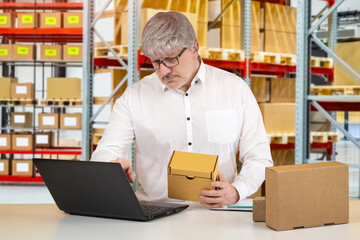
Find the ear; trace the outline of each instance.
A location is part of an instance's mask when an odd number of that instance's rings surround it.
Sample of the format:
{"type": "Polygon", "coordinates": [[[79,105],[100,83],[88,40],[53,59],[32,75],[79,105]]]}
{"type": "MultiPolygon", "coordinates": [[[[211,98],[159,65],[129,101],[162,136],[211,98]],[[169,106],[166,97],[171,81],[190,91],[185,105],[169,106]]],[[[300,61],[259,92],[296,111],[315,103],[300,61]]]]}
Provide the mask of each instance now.
{"type": "Polygon", "coordinates": [[[199,54],[199,44],[197,41],[194,43],[193,50],[193,54],[197,57],[199,54]]]}

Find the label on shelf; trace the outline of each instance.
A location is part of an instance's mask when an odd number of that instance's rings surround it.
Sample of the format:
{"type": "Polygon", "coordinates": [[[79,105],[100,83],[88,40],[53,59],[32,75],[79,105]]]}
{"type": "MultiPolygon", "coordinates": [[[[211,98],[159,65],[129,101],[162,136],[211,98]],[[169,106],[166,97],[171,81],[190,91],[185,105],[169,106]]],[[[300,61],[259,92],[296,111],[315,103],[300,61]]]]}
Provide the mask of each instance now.
{"type": "Polygon", "coordinates": [[[3,172],[5,170],[4,163],[5,162],[0,162],[0,172],[3,172]]]}
{"type": "Polygon", "coordinates": [[[16,86],[16,94],[27,94],[27,87],[25,86],[16,86]]]}
{"type": "Polygon", "coordinates": [[[0,137],[0,146],[3,147],[7,146],[7,138],[4,137],[0,137]]]}
{"type": "Polygon", "coordinates": [[[33,16],[31,15],[22,15],[21,19],[22,23],[33,23],[33,16]]]}
{"type": "Polygon", "coordinates": [[[76,117],[65,117],[64,120],[64,126],[68,126],[75,127],[77,124],[76,117]]]}
{"type": "Polygon", "coordinates": [[[17,54],[22,55],[28,55],[29,53],[29,48],[27,47],[17,47],[17,54]]]}
{"type": "Polygon", "coordinates": [[[4,25],[7,24],[7,16],[0,16],[0,25],[4,25]]]}
{"type": "Polygon", "coordinates": [[[79,47],[68,47],[68,55],[79,55],[79,47]]]}
{"type": "Polygon", "coordinates": [[[0,56],[7,56],[8,54],[8,49],[0,49],[0,56]]]}
{"type": "Polygon", "coordinates": [[[25,115],[15,115],[14,118],[14,122],[17,123],[25,123],[25,115]]]}
{"type": "Polygon", "coordinates": [[[45,25],[56,25],[56,17],[46,17],[45,20],[45,25]]]}
{"type": "Polygon", "coordinates": [[[28,147],[29,145],[29,139],[25,137],[26,138],[22,137],[17,137],[16,140],[16,146],[21,147],[28,147]]]}
{"type": "Polygon", "coordinates": [[[48,144],[49,142],[48,135],[36,135],[36,144],[48,144]]]}
{"type": "Polygon", "coordinates": [[[68,23],[73,24],[75,24],[79,23],[79,16],[69,16],[68,19],[68,23]]]}
{"type": "Polygon", "coordinates": [[[45,49],[45,56],[56,56],[57,54],[57,53],[56,49],[45,49]]]}
{"type": "Polygon", "coordinates": [[[42,124],[44,125],[51,126],[55,125],[55,117],[53,116],[43,116],[42,120],[42,124]]]}
{"type": "Polygon", "coordinates": [[[16,171],[19,172],[28,172],[29,170],[29,163],[17,163],[16,166],[16,171]]]}

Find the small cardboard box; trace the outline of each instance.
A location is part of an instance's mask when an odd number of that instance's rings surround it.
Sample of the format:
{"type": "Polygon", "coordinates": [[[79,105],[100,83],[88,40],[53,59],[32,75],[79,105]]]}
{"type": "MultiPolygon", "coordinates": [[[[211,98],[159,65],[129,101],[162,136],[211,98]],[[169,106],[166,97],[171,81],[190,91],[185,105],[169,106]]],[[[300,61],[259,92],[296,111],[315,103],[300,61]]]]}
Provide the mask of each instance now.
{"type": "Polygon", "coordinates": [[[13,176],[33,176],[33,172],[34,168],[33,169],[33,164],[32,160],[12,160],[12,171],[11,171],[13,176]]]}
{"type": "Polygon", "coordinates": [[[63,15],[63,27],[66,28],[82,28],[83,26],[83,13],[81,12],[64,12],[63,15]]]}
{"type": "Polygon", "coordinates": [[[0,28],[13,28],[15,25],[15,20],[14,16],[12,12],[2,12],[4,13],[0,13],[0,28]]]}
{"type": "Polygon", "coordinates": [[[34,87],[33,83],[11,83],[11,98],[15,99],[20,98],[30,99],[34,99],[34,87]]]}
{"type": "Polygon", "coordinates": [[[82,123],[82,114],[80,113],[63,113],[65,114],[60,114],[60,129],[81,129],[82,123]]]}
{"type": "Polygon", "coordinates": [[[7,159],[0,159],[0,175],[9,175],[9,160],[7,159]]]}
{"type": "Polygon", "coordinates": [[[63,60],[66,61],[82,61],[82,45],[63,45],[63,60]]]}
{"type": "Polygon", "coordinates": [[[32,112],[11,112],[11,126],[14,127],[31,128],[32,126],[33,115],[32,112]]]}
{"type": "Polygon", "coordinates": [[[40,45],[40,60],[62,60],[62,46],[60,45],[42,45],[44,44],[40,45]]]}
{"type": "Polygon", "coordinates": [[[213,189],[210,184],[212,181],[216,181],[218,176],[218,156],[214,155],[191,153],[176,151],[174,151],[172,156],[168,165],[168,197],[170,198],[186,200],[200,202],[201,191],[205,189],[213,189]]]}
{"type": "Polygon", "coordinates": [[[6,44],[0,44],[0,60],[12,60],[12,53],[13,49],[12,45],[6,44]]]}
{"type": "Polygon", "coordinates": [[[45,13],[40,13],[40,28],[61,28],[62,26],[62,13],[60,12],[51,12],[53,13],[47,12],[43,12],[45,13]]]}
{"type": "Polygon", "coordinates": [[[295,93],[296,79],[294,78],[271,78],[271,100],[269,100],[273,103],[295,103],[295,93]]]}
{"type": "Polygon", "coordinates": [[[16,78],[8,78],[0,77],[0,98],[11,98],[11,83],[17,83],[18,81],[18,79],[16,78]]]}
{"type": "Polygon", "coordinates": [[[32,150],[33,148],[33,138],[32,134],[12,134],[12,150],[19,150],[23,151],[32,150]]]}
{"type": "Polygon", "coordinates": [[[37,27],[39,20],[39,15],[37,12],[36,14],[33,12],[20,12],[18,13],[17,14],[17,28],[32,28],[30,29],[37,27]]]}
{"type": "Polygon", "coordinates": [[[59,114],[57,113],[39,113],[38,118],[39,124],[38,128],[41,129],[58,129],[59,127],[59,114]]]}
{"type": "Polygon", "coordinates": [[[12,53],[12,58],[13,60],[30,61],[34,60],[36,56],[36,50],[35,52],[36,46],[34,45],[29,45],[15,44],[14,43],[12,53]]]}
{"type": "MultiPolygon", "coordinates": [[[[95,28],[101,35],[104,39],[105,41],[109,43],[109,45],[120,45],[121,43],[121,25],[120,18],[121,14],[116,13],[112,13],[110,14],[104,13],[99,19],[96,24],[95,28]]],[[[101,40],[96,36],[98,35],[94,35],[95,48],[96,47],[105,47],[105,46],[101,40]]]]}
{"type": "Polygon", "coordinates": [[[0,150],[11,150],[11,134],[9,133],[7,134],[0,134],[0,150]]]}
{"type": "Polygon", "coordinates": [[[81,79],[79,78],[47,78],[47,99],[80,99],[81,97],[81,79]]]}
{"type": "Polygon", "coordinates": [[[265,128],[267,133],[295,133],[295,103],[260,103],[259,105],[262,115],[265,128]]]}
{"type": "Polygon", "coordinates": [[[253,221],[256,222],[265,222],[266,214],[266,206],[265,197],[261,196],[263,197],[256,197],[253,201],[253,221]]]}
{"type": "Polygon", "coordinates": [[[49,148],[53,146],[54,139],[54,135],[53,132],[36,132],[35,135],[35,147],[38,148],[49,148]]]}
{"type": "Polygon", "coordinates": [[[321,163],[303,164],[299,165],[270,167],[266,168],[265,174],[266,178],[266,225],[275,230],[287,230],[337,224],[349,223],[349,196],[348,173],[348,165],[337,162],[323,162],[321,163]]]}

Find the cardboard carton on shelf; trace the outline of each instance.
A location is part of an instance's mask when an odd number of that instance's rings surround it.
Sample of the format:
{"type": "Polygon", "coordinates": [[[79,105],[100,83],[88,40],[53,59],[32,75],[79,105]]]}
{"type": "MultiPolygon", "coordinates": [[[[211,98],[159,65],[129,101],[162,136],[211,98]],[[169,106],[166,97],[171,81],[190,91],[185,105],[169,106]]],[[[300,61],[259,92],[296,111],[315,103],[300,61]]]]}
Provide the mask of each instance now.
{"type": "Polygon", "coordinates": [[[11,98],[14,99],[33,99],[34,97],[34,87],[33,83],[11,83],[11,98]]]}
{"type": "Polygon", "coordinates": [[[38,148],[51,148],[53,146],[54,140],[54,136],[53,132],[36,132],[35,135],[35,147],[38,148]]]}
{"type": "Polygon", "coordinates": [[[295,91],[296,79],[294,78],[271,78],[271,100],[269,100],[273,103],[295,103],[295,91]]]}
{"type": "Polygon", "coordinates": [[[266,225],[273,229],[278,231],[329,225],[347,223],[349,222],[349,202],[348,165],[337,162],[323,162],[321,163],[316,163],[286,166],[268,167],[265,172],[266,178],[266,225]]]}
{"type": "Polygon", "coordinates": [[[17,83],[18,81],[18,79],[16,78],[10,78],[0,77],[0,98],[11,98],[11,84],[13,83],[17,83]]]}
{"type": "Polygon", "coordinates": [[[13,127],[31,128],[32,126],[33,115],[32,112],[11,112],[10,117],[11,115],[11,121],[10,125],[13,127]]]}
{"type": "Polygon", "coordinates": [[[182,152],[178,151],[174,151],[168,165],[168,197],[170,198],[186,200],[200,202],[201,191],[205,189],[213,189],[210,184],[210,183],[218,178],[218,155],[212,155],[192,153],[182,152]]]}
{"type": "Polygon", "coordinates": [[[82,45],[63,45],[63,60],[66,61],[82,61],[82,45]]]}
{"type": "Polygon", "coordinates": [[[81,99],[81,79],[79,78],[47,78],[47,99],[81,99]]]}
{"type": "Polygon", "coordinates": [[[43,44],[41,45],[40,46],[40,60],[47,61],[53,60],[57,61],[58,60],[62,60],[62,46],[60,45],[47,45],[43,44]]]}
{"type": "Polygon", "coordinates": [[[60,129],[70,129],[68,130],[75,129],[81,129],[82,121],[81,123],[82,118],[82,114],[80,113],[62,113],[64,114],[60,114],[60,129]]]}
{"type": "Polygon", "coordinates": [[[264,29],[266,30],[282,32],[291,33],[296,33],[297,8],[278,4],[266,3],[265,4],[265,20],[264,29]]]}
{"type": "Polygon", "coordinates": [[[16,159],[12,160],[12,168],[11,175],[16,176],[33,176],[34,172],[33,173],[34,169],[32,160],[24,160],[26,159],[18,160],[14,160],[16,159]]]}
{"type": "Polygon", "coordinates": [[[251,89],[257,101],[257,102],[261,103],[268,102],[270,99],[270,94],[269,96],[270,88],[270,81],[266,80],[268,79],[264,77],[251,77],[251,89]]]}
{"type": "Polygon", "coordinates": [[[39,113],[38,118],[39,123],[38,126],[39,129],[58,129],[59,127],[59,114],[57,113],[39,113]]]}
{"type": "Polygon", "coordinates": [[[296,33],[281,32],[279,31],[265,30],[264,33],[264,51],[267,52],[275,53],[292,54],[296,54],[296,33]]]}
{"type": "Polygon", "coordinates": [[[63,27],[66,28],[82,28],[83,26],[83,13],[81,12],[64,12],[63,15],[63,27]]]}
{"type": "Polygon", "coordinates": [[[295,103],[260,103],[259,105],[262,115],[265,128],[267,133],[295,133],[295,103]]]}
{"type": "Polygon", "coordinates": [[[7,159],[0,159],[0,175],[9,175],[9,160],[7,159]]]}
{"type": "Polygon", "coordinates": [[[1,60],[5,61],[12,60],[12,52],[13,50],[12,45],[8,44],[0,44],[0,60],[1,60]]]}
{"type": "MultiPolygon", "coordinates": [[[[101,35],[103,37],[105,41],[109,43],[109,45],[120,45],[121,43],[121,25],[120,18],[121,14],[117,13],[104,13],[99,19],[96,24],[95,28],[101,35]]],[[[105,47],[105,46],[99,38],[95,35],[94,38],[94,42],[96,47],[105,47]]]]}
{"type": "Polygon", "coordinates": [[[62,26],[62,13],[60,12],[41,12],[40,15],[40,28],[61,28],[62,26]]]}
{"type": "Polygon", "coordinates": [[[34,45],[15,44],[14,44],[13,43],[12,55],[12,59],[14,60],[27,61],[31,61],[35,60],[36,56],[36,46],[34,45]]]}
{"type": "Polygon", "coordinates": [[[31,29],[36,28],[39,23],[39,15],[37,12],[36,14],[33,12],[18,12],[17,15],[17,28],[29,28],[31,29]]]}
{"type": "Polygon", "coordinates": [[[12,147],[11,142],[11,135],[10,133],[6,133],[4,134],[0,134],[0,150],[11,150],[12,147]]]}
{"type": "Polygon", "coordinates": [[[22,133],[13,133],[12,136],[12,150],[26,151],[34,149],[33,148],[33,136],[32,134],[22,133]]]}
{"type": "Polygon", "coordinates": [[[15,21],[14,14],[11,12],[2,12],[4,13],[0,13],[0,28],[13,28],[15,25],[15,21]]]}

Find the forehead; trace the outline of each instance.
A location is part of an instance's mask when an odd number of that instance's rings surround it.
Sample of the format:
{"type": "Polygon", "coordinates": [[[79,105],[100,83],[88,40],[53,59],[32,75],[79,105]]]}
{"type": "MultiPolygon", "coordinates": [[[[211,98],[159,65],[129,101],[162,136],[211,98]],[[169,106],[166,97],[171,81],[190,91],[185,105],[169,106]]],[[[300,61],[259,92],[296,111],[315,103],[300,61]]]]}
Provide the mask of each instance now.
{"type": "Polygon", "coordinates": [[[173,50],[168,52],[162,51],[161,50],[158,52],[156,52],[155,51],[154,56],[149,57],[152,61],[161,60],[168,58],[176,57],[182,49],[175,49],[177,50],[173,50]]]}

